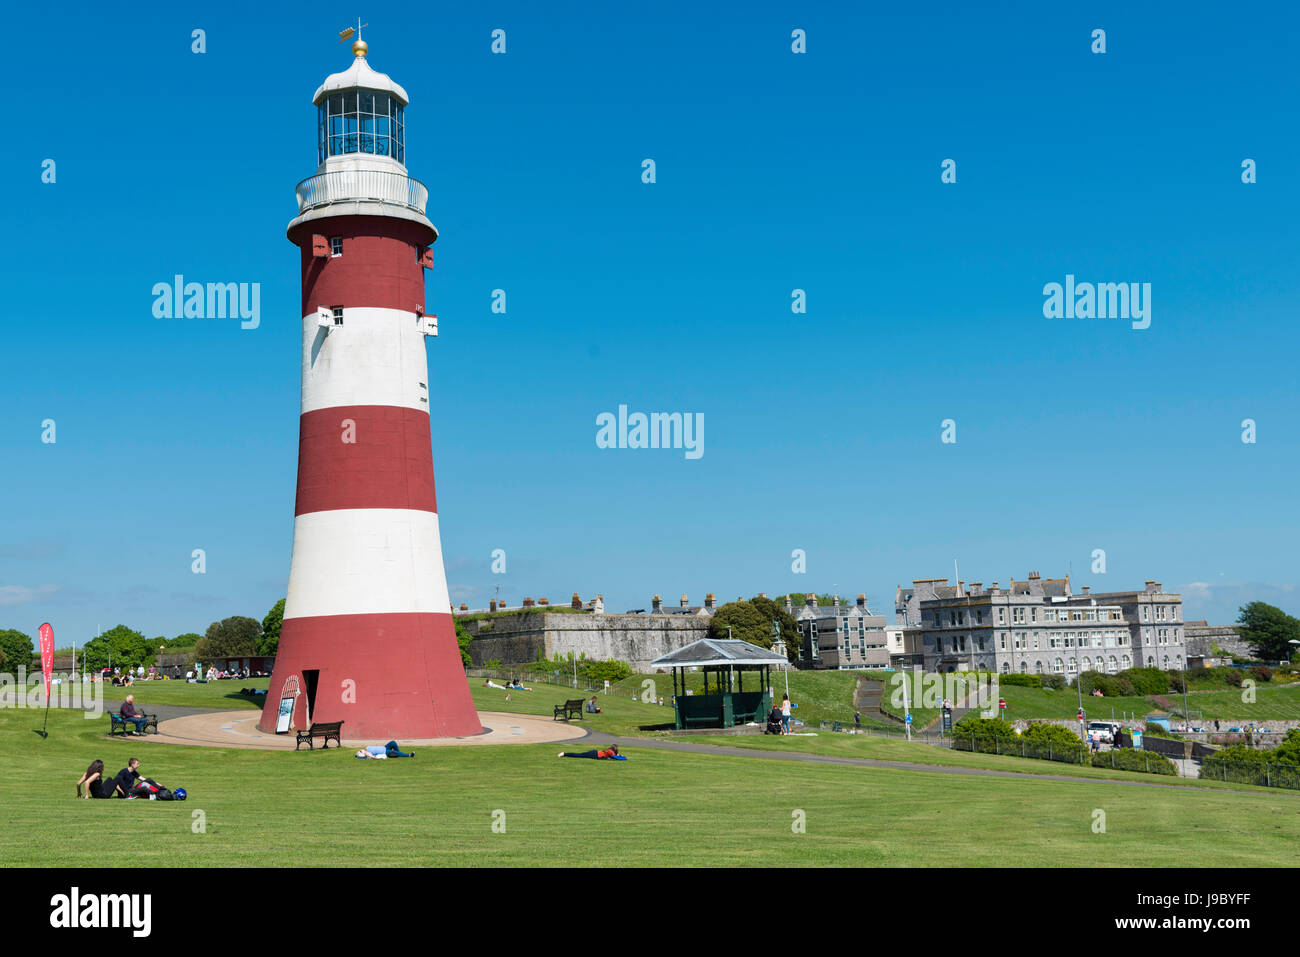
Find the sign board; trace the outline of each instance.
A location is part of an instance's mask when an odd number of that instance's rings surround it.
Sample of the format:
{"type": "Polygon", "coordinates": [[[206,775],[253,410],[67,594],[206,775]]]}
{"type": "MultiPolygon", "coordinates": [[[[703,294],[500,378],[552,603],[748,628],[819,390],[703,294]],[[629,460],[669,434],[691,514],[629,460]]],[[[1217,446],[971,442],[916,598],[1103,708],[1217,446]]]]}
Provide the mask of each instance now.
{"type": "Polygon", "coordinates": [[[906,724],[911,725],[913,722],[913,717],[911,713],[908,713],[905,718],[906,724]]]}
{"type": "Polygon", "coordinates": [[[944,710],[942,724],[944,730],[949,732],[952,728],[952,714],[951,710],[944,710]]]}
{"type": "Polygon", "coordinates": [[[281,734],[288,733],[292,715],[295,700],[294,696],[281,698],[280,702],[277,720],[276,734],[281,734]]]}
{"type": "Polygon", "coordinates": [[[1007,707],[1005,699],[999,698],[999,708],[1004,709],[1007,707]]]}

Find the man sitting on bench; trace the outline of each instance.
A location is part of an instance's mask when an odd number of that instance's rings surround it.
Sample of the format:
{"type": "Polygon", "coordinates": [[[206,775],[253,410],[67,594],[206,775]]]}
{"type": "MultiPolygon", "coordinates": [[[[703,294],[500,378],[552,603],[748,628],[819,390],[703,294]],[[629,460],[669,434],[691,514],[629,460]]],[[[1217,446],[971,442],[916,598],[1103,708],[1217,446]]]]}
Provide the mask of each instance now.
{"type": "Polygon", "coordinates": [[[133,722],[136,726],[136,733],[143,734],[148,719],[146,715],[142,713],[135,708],[133,695],[128,695],[121,707],[119,713],[124,720],[133,722]]]}

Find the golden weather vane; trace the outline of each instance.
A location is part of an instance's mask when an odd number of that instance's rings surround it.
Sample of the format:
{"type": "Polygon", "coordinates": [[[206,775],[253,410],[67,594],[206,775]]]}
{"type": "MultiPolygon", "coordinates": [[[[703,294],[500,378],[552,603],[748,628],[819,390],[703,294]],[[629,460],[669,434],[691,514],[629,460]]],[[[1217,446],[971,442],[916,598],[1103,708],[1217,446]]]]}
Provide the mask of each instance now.
{"type": "Polygon", "coordinates": [[[358,16],[357,26],[355,29],[351,27],[347,28],[339,34],[340,42],[345,42],[355,34],[360,41],[361,37],[360,34],[362,28],[370,24],[362,24],[358,16]]]}

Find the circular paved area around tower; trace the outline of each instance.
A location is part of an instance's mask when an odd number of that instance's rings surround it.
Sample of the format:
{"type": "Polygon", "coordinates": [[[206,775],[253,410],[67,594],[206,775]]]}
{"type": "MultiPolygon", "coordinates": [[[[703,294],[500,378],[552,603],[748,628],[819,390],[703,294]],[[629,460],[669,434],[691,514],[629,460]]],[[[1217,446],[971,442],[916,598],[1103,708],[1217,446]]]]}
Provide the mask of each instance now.
{"type": "MultiPolygon", "coordinates": [[[[295,750],[296,734],[279,735],[262,732],[256,727],[261,713],[242,711],[208,711],[185,714],[158,722],[158,733],[135,737],[131,740],[195,746],[269,750],[295,750]]],[[[531,744],[576,740],[590,733],[585,729],[534,715],[487,712],[478,712],[486,733],[469,737],[426,739],[399,739],[398,743],[405,749],[461,745],[531,744]]],[[[352,749],[384,742],[343,737],[341,746],[352,749]]]]}

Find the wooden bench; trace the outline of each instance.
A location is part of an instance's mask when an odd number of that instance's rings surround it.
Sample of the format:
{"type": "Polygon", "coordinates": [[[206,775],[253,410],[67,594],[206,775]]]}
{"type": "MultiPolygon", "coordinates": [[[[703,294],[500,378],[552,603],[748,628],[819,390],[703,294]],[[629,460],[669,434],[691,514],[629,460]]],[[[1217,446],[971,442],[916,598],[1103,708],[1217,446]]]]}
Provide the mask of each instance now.
{"type": "Polygon", "coordinates": [[[331,738],[336,742],[336,746],[341,747],[341,727],[344,722],[340,720],[336,722],[314,722],[309,729],[297,731],[297,742],[295,750],[299,750],[302,743],[306,741],[309,746],[309,750],[314,750],[313,738],[323,738],[323,748],[328,749],[328,743],[331,738]]]}
{"type": "MultiPolygon", "coordinates": [[[[120,732],[123,737],[131,733],[136,733],[137,719],[128,719],[123,717],[118,713],[110,713],[111,724],[110,729],[110,736],[120,732]]],[[[153,728],[154,733],[158,734],[157,715],[153,714],[142,714],[144,721],[142,733],[147,733],[149,728],[153,728]]]]}
{"type": "Polygon", "coordinates": [[[572,699],[554,707],[554,719],[561,719],[568,720],[571,718],[581,717],[583,713],[583,708],[585,699],[572,699]]]}

